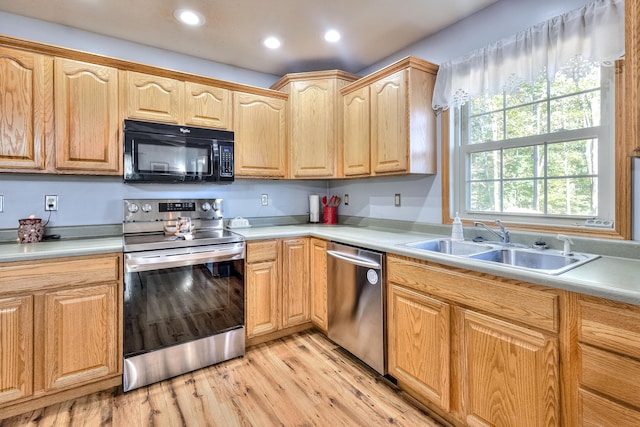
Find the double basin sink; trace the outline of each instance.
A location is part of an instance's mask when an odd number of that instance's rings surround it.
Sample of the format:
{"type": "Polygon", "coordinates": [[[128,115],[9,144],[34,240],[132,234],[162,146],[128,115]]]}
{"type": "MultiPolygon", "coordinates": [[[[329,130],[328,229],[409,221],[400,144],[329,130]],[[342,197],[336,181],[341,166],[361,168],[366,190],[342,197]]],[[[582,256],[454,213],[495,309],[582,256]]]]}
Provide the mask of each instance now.
{"type": "Polygon", "coordinates": [[[422,250],[493,263],[517,269],[553,275],[557,275],[596,259],[599,255],[583,253],[562,254],[562,251],[549,249],[535,249],[508,244],[465,241],[456,241],[444,238],[402,244],[413,249],[422,250]]]}

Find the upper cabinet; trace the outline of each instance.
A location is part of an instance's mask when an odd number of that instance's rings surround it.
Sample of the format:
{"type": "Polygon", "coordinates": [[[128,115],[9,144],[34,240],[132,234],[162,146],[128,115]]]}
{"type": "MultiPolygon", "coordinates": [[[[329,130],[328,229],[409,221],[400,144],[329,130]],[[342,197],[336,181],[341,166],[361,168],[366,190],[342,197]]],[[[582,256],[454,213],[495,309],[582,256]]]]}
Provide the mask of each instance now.
{"type": "Polygon", "coordinates": [[[120,121],[118,102],[118,69],[66,59],[56,58],[54,75],[55,93],[55,168],[64,173],[121,174],[120,121]]]}
{"type": "Polygon", "coordinates": [[[52,129],[50,121],[53,114],[53,93],[51,82],[53,71],[53,61],[51,57],[35,53],[10,48],[0,47],[0,169],[33,172],[46,168],[46,141],[52,129]]]}
{"type": "Polygon", "coordinates": [[[279,97],[240,92],[235,92],[233,96],[235,155],[235,171],[236,177],[269,178],[285,178],[287,169],[286,132],[286,94],[279,97]]]}
{"type": "Polygon", "coordinates": [[[229,129],[231,126],[231,94],[229,90],[223,88],[191,82],[185,82],[185,99],[184,122],[187,125],[224,129],[229,129]]]}
{"type": "Polygon", "coordinates": [[[126,118],[181,124],[183,115],[184,83],[175,79],[129,71],[123,71],[123,99],[126,103],[124,109],[126,118]]]}
{"type": "Polygon", "coordinates": [[[370,145],[371,138],[370,123],[370,100],[369,87],[365,86],[345,94],[343,98],[344,107],[343,118],[344,123],[343,164],[344,177],[368,176],[371,172],[370,145]]]}
{"type": "Polygon", "coordinates": [[[288,74],[271,87],[289,94],[287,113],[290,166],[290,178],[330,178],[342,176],[342,117],[343,107],[339,89],[359,78],[358,76],[340,71],[339,70],[317,72],[288,74]]]}
{"type": "Polygon", "coordinates": [[[124,109],[126,118],[189,125],[212,128],[229,129],[231,118],[231,95],[229,89],[187,81],[130,71],[123,72],[123,98],[126,102],[124,109]]]}
{"type": "MultiPolygon", "coordinates": [[[[414,57],[408,57],[345,87],[342,91],[344,98],[346,113],[344,122],[345,148],[345,158],[351,158],[352,153],[347,154],[352,141],[359,146],[365,144],[366,135],[360,134],[360,129],[366,129],[370,134],[370,143],[371,175],[383,175],[413,173],[424,174],[432,174],[436,172],[436,119],[431,103],[437,70],[438,66],[414,57]],[[364,102],[368,96],[369,101],[368,124],[362,122],[368,119],[364,102]]],[[[366,166],[358,166],[363,160],[356,158],[345,163],[345,175],[365,175],[366,166]]]]}

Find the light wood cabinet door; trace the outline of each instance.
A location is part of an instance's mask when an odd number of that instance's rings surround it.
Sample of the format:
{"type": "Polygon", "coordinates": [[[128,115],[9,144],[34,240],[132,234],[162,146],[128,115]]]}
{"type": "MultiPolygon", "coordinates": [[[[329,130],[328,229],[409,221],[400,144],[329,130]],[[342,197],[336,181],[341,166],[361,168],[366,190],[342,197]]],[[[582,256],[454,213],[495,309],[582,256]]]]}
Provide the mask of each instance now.
{"type": "Polygon", "coordinates": [[[44,324],[43,328],[44,340],[44,390],[52,390],[64,388],[109,375],[118,373],[121,356],[118,344],[119,317],[117,285],[113,284],[100,285],[81,287],[49,292],[44,295],[44,324]]]}
{"type": "Polygon", "coordinates": [[[235,92],[233,96],[234,125],[235,139],[235,171],[236,177],[259,177],[284,178],[287,170],[286,131],[286,104],[284,99],[240,92],[235,92]]]}
{"type": "Polygon", "coordinates": [[[336,81],[331,79],[317,79],[308,81],[296,81],[291,84],[289,102],[291,111],[289,125],[290,129],[289,136],[291,155],[291,171],[293,178],[329,178],[334,177],[336,173],[338,141],[336,113],[337,103],[336,81]]]}
{"type": "Polygon", "coordinates": [[[408,170],[408,151],[409,147],[408,128],[408,70],[402,70],[371,84],[371,134],[372,156],[372,168],[374,173],[402,172],[408,170]]]}
{"type": "Polygon", "coordinates": [[[185,100],[184,123],[188,125],[199,126],[211,128],[229,129],[231,125],[231,94],[229,90],[212,86],[190,82],[185,82],[185,100]]]}
{"type": "Polygon", "coordinates": [[[469,425],[478,426],[559,426],[559,362],[557,337],[512,324],[464,309],[458,309],[457,322],[459,326],[459,386],[461,390],[463,420],[469,425]]]}
{"type": "Polygon", "coordinates": [[[11,169],[37,171],[45,168],[46,160],[48,120],[53,116],[53,92],[51,84],[53,69],[53,61],[51,57],[15,49],[0,47],[0,169],[11,169]]]}
{"type": "Polygon", "coordinates": [[[282,318],[281,325],[283,328],[297,325],[310,321],[309,286],[309,238],[295,238],[282,240],[282,318]]]}
{"type": "Polygon", "coordinates": [[[279,269],[277,260],[271,260],[247,264],[245,268],[246,315],[247,337],[250,338],[277,331],[279,327],[278,317],[279,313],[278,309],[279,293],[278,285],[279,283],[279,269]]]}
{"type": "Polygon", "coordinates": [[[125,103],[124,109],[126,113],[124,118],[164,122],[178,124],[182,123],[184,98],[184,82],[173,79],[130,71],[123,71],[123,99],[125,103]]]}
{"type": "Polygon", "coordinates": [[[366,86],[344,95],[343,99],[344,105],[343,119],[344,123],[343,131],[344,135],[343,142],[343,149],[344,159],[343,161],[344,175],[348,177],[363,176],[369,175],[371,170],[370,165],[371,146],[370,102],[369,87],[366,86]]]}
{"type": "Polygon", "coordinates": [[[30,295],[0,299],[0,368],[0,404],[12,401],[32,394],[33,386],[33,299],[30,295]]]}
{"type": "Polygon", "coordinates": [[[448,411],[450,407],[450,356],[451,352],[450,339],[450,305],[445,303],[391,283],[388,290],[388,372],[397,379],[399,383],[417,393],[422,397],[435,403],[441,408],[448,411]]]}
{"type": "Polygon", "coordinates": [[[310,261],[309,265],[310,273],[311,319],[315,326],[327,333],[328,327],[327,304],[327,256],[326,252],[327,242],[320,239],[310,238],[310,261]]]}
{"type": "Polygon", "coordinates": [[[121,174],[120,119],[118,104],[118,69],[60,58],[56,58],[54,75],[55,87],[55,103],[56,169],[69,172],[80,172],[90,174],[110,174],[117,175],[121,174]]]}

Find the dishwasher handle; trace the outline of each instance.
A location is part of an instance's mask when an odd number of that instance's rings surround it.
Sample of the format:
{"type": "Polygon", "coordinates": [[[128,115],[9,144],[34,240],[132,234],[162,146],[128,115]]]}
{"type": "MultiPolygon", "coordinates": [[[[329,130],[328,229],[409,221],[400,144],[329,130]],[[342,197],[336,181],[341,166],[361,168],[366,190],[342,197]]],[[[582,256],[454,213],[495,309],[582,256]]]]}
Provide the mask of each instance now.
{"type": "Polygon", "coordinates": [[[327,254],[334,257],[358,266],[375,269],[381,269],[381,264],[370,260],[344,253],[336,251],[331,250],[327,250],[327,254]]]}

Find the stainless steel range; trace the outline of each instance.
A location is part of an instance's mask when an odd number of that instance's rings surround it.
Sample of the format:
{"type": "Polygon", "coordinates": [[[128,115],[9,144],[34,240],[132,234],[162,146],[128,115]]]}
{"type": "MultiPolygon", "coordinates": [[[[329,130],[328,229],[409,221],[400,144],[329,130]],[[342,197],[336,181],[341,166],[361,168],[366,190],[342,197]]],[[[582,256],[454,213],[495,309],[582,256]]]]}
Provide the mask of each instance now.
{"type": "Polygon", "coordinates": [[[138,200],[124,200],[123,209],[124,259],[124,364],[123,387],[127,391],[245,354],[244,305],[244,269],[245,245],[243,237],[223,228],[222,199],[199,199],[177,200],[142,199],[138,200]]]}

